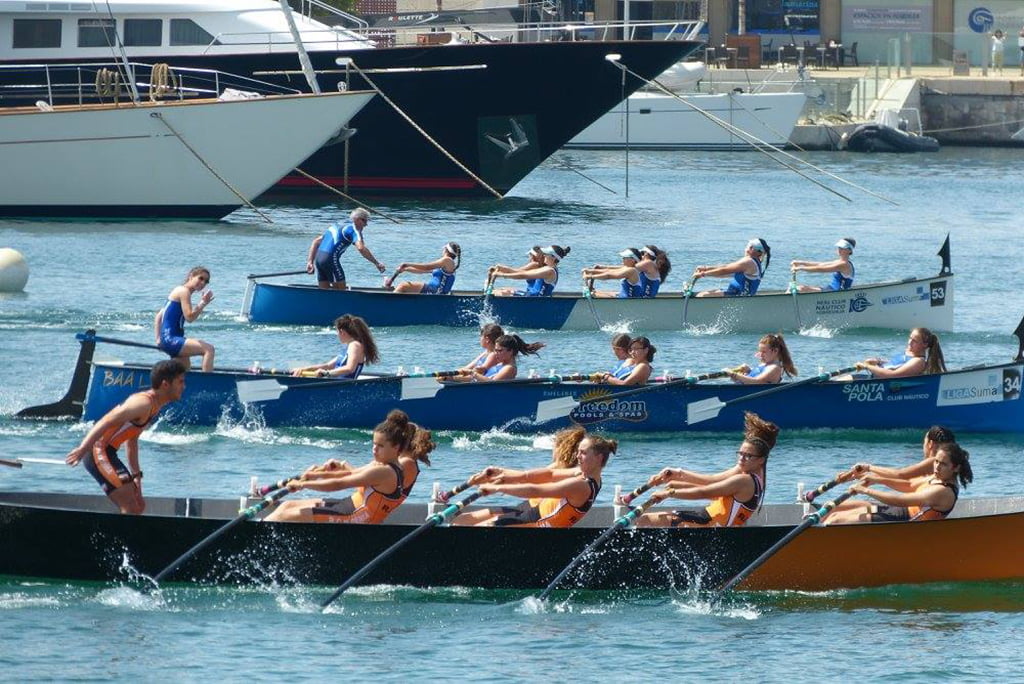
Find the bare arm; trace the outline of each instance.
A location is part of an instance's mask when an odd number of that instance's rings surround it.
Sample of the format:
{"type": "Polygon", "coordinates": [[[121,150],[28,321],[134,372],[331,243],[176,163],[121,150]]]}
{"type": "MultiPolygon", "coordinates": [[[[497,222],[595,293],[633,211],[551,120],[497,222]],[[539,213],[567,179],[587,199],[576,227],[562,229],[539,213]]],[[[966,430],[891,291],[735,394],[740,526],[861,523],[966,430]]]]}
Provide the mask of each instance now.
{"type": "Polygon", "coordinates": [[[449,257],[442,257],[432,262],[424,263],[406,263],[404,262],[399,265],[397,270],[400,274],[402,272],[421,273],[428,273],[437,268],[443,268],[450,273],[454,268],[454,261],[449,257]]]}
{"type": "Polygon", "coordinates": [[[791,262],[791,270],[807,272],[830,272],[839,271],[847,275],[849,274],[849,263],[840,259],[825,262],[803,261],[795,260],[791,262]]]}
{"type": "Polygon", "coordinates": [[[354,244],[357,250],[364,258],[375,266],[379,272],[383,273],[387,268],[374,256],[372,252],[365,244],[360,231],[357,231],[357,239],[354,244]]]}
{"type": "Polygon", "coordinates": [[[540,266],[519,271],[500,274],[496,274],[497,277],[516,279],[531,279],[540,278],[546,281],[553,276],[554,270],[548,266],[540,266]]]}
{"type": "Polygon", "coordinates": [[[76,465],[92,447],[99,438],[112,426],[129,421],[142,422],[149,417],[150,402],[144,397],[139,395],[132,395],[123,403],[115,407],[98,421],[94,425],[83,438],[79,445],[68,453],[65,460],[68,465],[76,465]]]}
{"type": "Polygon", "coordinates": [[[861,484],[855,484],[850,488],[858,494],[865,494],[886,505],[901,506],[924,506],[933,507],[942,510],[948,510],[954,505],[955,499],[953,492],[946,486],[936,484],[914,492],[895,492],[870,488],[861,484]]]}
{"type": "Polygon", "coordinates": [[[553,482],[534,484],[489,484],[481,485],[478,489],[485,495],[496,493],[502,493],[521,498],[559,498],[564,497],[574,504],[583,502],[590,496],[590,486],[585,480],[577,476],[571,479],[565,479],[553,482]]]}
{"type": "Polygon", "coordinates": [[[869,371],[873,377],[884,378],[891,378],[910,377],[919,375],[924,371],[926,364],[926,359],[919,357],[915,357],[894,368],[886,368],[869,360],[864,361],[856,364],[857,368],[869,371]]]}
{"type": "Polygon", "coordinates": [[[933,472],[933,459],[929,457],[922,460],[914,464],[898,468],[859,463],[854,466],[854,472],[859,475],[862,472],[870,472],[878,475],[882,477],[904,479],[925,476],[933,472]]]}
{"type": "Polygon", "coordinates": [[[328,492],[362,486],[368,486],[386,490],[394,486],[395,478],[394,472],[390,467],[383,464],[377,464],[370,467],[360,468],[353,471],[340,473],[330,477],[318,477],[314,479],[300,479],[290,481],[288,485],[291,490],[308,489],[328,492]]]}
{"type": "Polygon", "coordinates": [[[662,501],[667,498],[686,499],[709,499],[726,496],[733,496],[739,499],[749,499],[754,493],[754,483],[748,474],[736,474],[723,480],[703,485],[697,485],[677,481],[669,482],[666,488],[651,496],[656,501],[662,501]]]}
{"type": "Polygon", "coordinates": [[[728,264],[712,266],[698,266],[693,275],[694,278],[711,277],[728,277],[736,273],[747,272],[752,264],[753,259],[749,257],[745,257],[728,264]]]}
{"type": "Polygon", "coordinates": [[[323,238],[322,234],[316,237],[312,242],[308,252],[306,268],[308,273],[313,273],[314,269],[314,263],[315,255],[318,250],[323,238]]]}
{"type": "Polygon", "coordinates": [[[607,377],[602,382],[613,385],[642,385],[646,383],[650,377],[652,369],[651,364],[644,362],[640,362],[633,367],[629,375],[621,379],[613,377],[609,374],[605,374],[607,377]]]}
{"type": "Polygon", "coordinates": [[[624,266],[589,268],[582,269],[582,274],[584,278],[593,278],[598,280],[627,278],[631,283],[635,283],[639,278],[638,272],[636,268],[622,265],[624,266]]]}
{"type": "Polygon", "coordinates": [[[751,376],[734,371],[729,371],[729,377],[734,381],[740,384],[766,384],[777,383],[781,381],[783,369],[780,364],[769,364],[761,373],[755,376],[751,376]]]}
{"type": "Polygon", "coordinates": [[[672,481],[676,481],[682,483],[696,485],[704,485],[709,484],[723,480],[739,472],[736,466],[735,466],[719,473],[711,474],[699,473],[682,469],[666,468],[661,471],[656,475],[649,479],[648,484],[654,486],[672,481]]]}

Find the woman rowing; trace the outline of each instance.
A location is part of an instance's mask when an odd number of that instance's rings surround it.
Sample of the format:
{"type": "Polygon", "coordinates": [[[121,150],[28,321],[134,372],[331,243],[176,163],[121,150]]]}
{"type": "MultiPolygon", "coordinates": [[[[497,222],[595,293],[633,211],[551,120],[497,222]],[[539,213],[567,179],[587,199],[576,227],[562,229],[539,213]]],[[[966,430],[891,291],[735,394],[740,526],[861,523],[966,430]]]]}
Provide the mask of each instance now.
{"type": "Polygon", "coordinates": [[[183,284],[172,289],[163,308],[158,311],[154,320],[154,328],[157,346],[172,358],[181,359],[188,368],[191,356],[202,356],[202,371],[213,371],[215,351],[214,346],[202,340],[186,338],[184,332],[184,322],[194,322],[198,318],[214,298],[214,293],[210,290],[203,292],[197,305],[192,305],[192,295],[203,291],[210,284],[210,272],[206,267],[198,266],[189,271],[183,284]]]}
{"type": "Polygon", "coordinates": [[[389,280],[389,285],[394,277],[403,272],[418,273],[431,273],[431,279],[426,282],[403,281],[395,287],[395,293],[447,294],[451,292],[461,260],[461,248],[456,242],[447,242],[443,248],[442,255],[437,259],[431,262],[421,263],[412,263],[402,262],[389,280]]]}
{"type": "Polygon", "coordinates": [[[745,415],[745,436],[737,454],[737,463],[732,467],[716,474],[704,474],[677,468],[666,468],[648,481],[649,487],[665,483],[666,487],[651,495],[652,501],[661,502],[668,498],[691,500],[710,499],[713,503],[703,508],[689,508],[666,512],[647,513],[638,518],[637,526],[670,526],[674,527],[741,526],[760,509],[765,493],[767,459],[777,440],[779,429],[775,424],[764,420],[749,411],[745,415]]]}
{"type": "Polygon", "coordinates": [[[791,270],[794,275],[798,272],[827,273],[832,272],[832,280],[827,286],[823,287],[807,285],[798,285],[798,291],[803,292],[835,291],[848,290],[853,285],[855,274],[855,269],[850,257],[857,242],[852,238],[843,238],[835,243],[837,258],[833,260],[820,262],[816,261],[795,260],[791,261],[791,270]]]}
{"type": "Polygon", "coordinates": [[[517,359],[520,354],[536,355],[546,344],[539,342],[527,343],[517,335],[504,334],[495,341],[492,356],[493,364],[485,369],[478,367],[467,370],[463,369],[458,376],[449,379],[459,381],[483,381],[510,380],[515,378],[518,372],[517,359]]]}
{"type": "Polygon", "coordinates": [[[848,472],[849,478],[869,473],[881,477],[907,479],[925,476],[933,472],[934,459],[940,446],[957,441],[954,432],[946,426],[934,425],[926,433],[922,442],[922,459],[916,463],[898,468],[882,466],[864,462],[855,464],[848,472]]]}
{"type": "Polygon", "coordinates": [[[617,449],[617,441],[593,435],[586,435],[579,442],[576,453],[578,463],[575,467],[559,469],[540,469],[522,472],[493,468],[486,469],[472,478],[483,495],[501,493],[528,499],[516,507],[489,508],[460,515],[453,521],[453,525],[543,527],[571,527],[581,520],[594,504],[602,485],[602,472],[609,458],[617,449]]]}
{"type": "Polygon", "coordinates": [[[345,314],[335,320],[334,324],[337,332],[338,339],[345,348],[344,352],[324,363],[301,367],[293,370],[292,375],[301,376],[331,377],[341,379],[357,379],[366,363],[377,363],[379,359],[378,349],[370,329],[361,317],[345,314]]]}
{"type": "Polygon", "coordinates": [[[482,372],[486,372],[496,363],[494,351],[494,347],[497,340],[505,334],[501,326],[494,323],[489,323],[481,327],[479,342],[482,352],[460,370],[468,372],[475,370],[482,372]]]}
{"type": "Polygon", "coordinates": [[[755,356],[761,363],[752,368],[748,365],[744,364],[735,369],[725,371],[734,382],[742,384],[772,384],[781,382],[784,374],[788,377],[792,377],[798,374],[782,334],[768,334],[760,338],[755,356]]]}
{"type": "Polygon", "coordinates": [[[863,501],[847,501],[840,505],[826,520],[831,525],[861,522],[890,522],[940,520],[946,518],[952,511],[958,499],[961,487],[966,487],[973,479],[968,452],[955,442],[949,442],[938,446],[933,462],[932,475],[913,478],[886,477],[869,471],[859,474],[859,482],[849,488],[856,493],[869,496],[879,504],[863,501]],[[883,485],[887,490],[876,489],[871,485],[883,485]]]}
{"type": "Polygon", "coordinates": [[[587,287],[588,295],[595,297],[640,298],[642,294],[639,271],[637,266],[641,258],[641,252],[634,248],[627,248],[618,253],[622,261],[621,265],[595,265],[594,267],[582,269],[582,276],[587,287]],[[595,290],[593,286],[593,280],[616,280],[620,280],[620,289],[616,292],[595,290]]]}
{"type": "Polygon", "coordinates": [[[942,373],[946,371],[945,363],[938,336],[926,328],[915,328],[910,332],[905,351],[887,360],[880,357],[866,359],[856,364],[858,370],[867,371],[873,377],[886,379],[916,376],[916,375],[942,373]]]}
{"type": "Polygon", "coordinates": [[[394,410],[373,430],[373,459],[364,466],[355,468],[335,467],[325,466],[308,470],[302,477],[288,482],[286,486],[293,491],[304,489],[326,492],[357,488],[352,495],[343,499],[322,499],[286,500],[265,518],[270,522],[316,522],[377,524],[384,521],[390,514],[408,495],[404,468],[400,460],[403,453],[411,453],[417,427],[403,411],[394,410]]]}
{"type": "Polygon", "coordinates": [[[697,293],[696,297],[743,296],[755,295],[760,285],[763,275],[770,263],[771,251],[766,241],[760,238],[748,240],[743,257],[731,263],[712,266],[698,266],[692,276],[693,281],[706,277],[733,278],[728,286],[721,290],[710,290],[697,293]]]}
{"type": "MultiPolygon", "coordinates": [[[[490,267],[484,289],[492,288],[494,278],[500,274],[516,273],[537,268],[544,265],[545,256],[540,245],[535,245],[527,252],[528,260],[523,266],[513,267],[502,264],[496,264],[490,267]]],[[[536,280],[528,277],[524,291],[509,287],[500,289],[494,293],[500,296],[526,296],[528,291],[538,287],[536,280]]]]}
{"type": "Polygon", "coordinates": [[[630,354],[630,347],[633,339],[627,334],[621,333],[613,337],[611,344],[612,351],[618,361],[617,365],[607,372],[602,375],[621,379],[628,376],[632,372],[633,361],[630,354]]]}
{"type": "MultiPolygon", "coordinates": [[[[559,276],[558,268],[561,260],[570,253],[571,248],[554,245],[540,248],[544,258],[543,264],[519,271],[499,273],[495,272],[490,282],[498,278],[506,278],[526,280],[528,285],[522,296],[551,296],[559,276]]],[[[517,294],[516,290],[509,292],[504,290],[496,294],[517,294]]]]}
{"type": "Polygon", "coordinates": [[[622,369],[617,373],[604,373],[600,381],[606,384],[617,385],[644,385],[650,377],[652,372],[652,363],[656,352],[655,348],[648,338],[642,336],[631,339],[629,348],[630,364],[622,369]]]}
{"type": "Polygon", "coordinates": [[[646,245],[640,249],[641,259],[637,265],[640,281],[641,297],[648,298],[657,296],[661,285],[667,277],[671,270],[671,263],[666,252],[655,245],[646,245]]]}

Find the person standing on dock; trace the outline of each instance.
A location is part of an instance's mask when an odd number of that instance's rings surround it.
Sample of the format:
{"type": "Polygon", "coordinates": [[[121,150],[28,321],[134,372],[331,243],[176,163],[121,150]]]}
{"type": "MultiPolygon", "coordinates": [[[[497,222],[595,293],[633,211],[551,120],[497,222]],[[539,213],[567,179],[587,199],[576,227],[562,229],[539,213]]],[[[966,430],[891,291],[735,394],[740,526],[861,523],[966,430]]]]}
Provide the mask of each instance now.
{"type": "Polygon", "coordinates": [[[1018,34],[1019,62],[1020,64],[1020,74],[1024,77],[1024,27],[1023,25],[1018,34]]]}
{"type": "Polygon", "coordinates": [[[998,29],[991,35],[991,65],[994,72],[1003,73],[1004,59],[1004,35],[1002,31],[998,29]]]}
{"type": "Polygon", "coordinates": [[[324,233],[312,241],[308,255],[306,269],[308,273],[313,273],[315,267],[318,277],[318,287],[325,289],[348,289],[345,274],[340,262],[342,256],[349,246],[354,245],[357,251],[381,273],[386,271],[385,265],[378,260],[365,244],[362,233],[369,221],[369,212],[361,207],[351,211],[349,222],[342,225],[336,222],[330,225],[324,233]]]}
{"type": "Polygon", "coordinates": [[[125,514],[142,514],[146,508],[142,494],[142,471],[139,466],[138,453],[138,437],[154,420],[164,405],[180,399],[184,390],[187,367],[177,359],[159,361],[153,367],[150,377],[151,388],[134,394],[112,409],[91,428],[79,445],[68,453],[65,460],[68,465],[75,466],[80,462],[100,485],[110,500],[125,514]],[[128,463],[127,468],[118,456],[118,448],[125,446],[128,463]]]}

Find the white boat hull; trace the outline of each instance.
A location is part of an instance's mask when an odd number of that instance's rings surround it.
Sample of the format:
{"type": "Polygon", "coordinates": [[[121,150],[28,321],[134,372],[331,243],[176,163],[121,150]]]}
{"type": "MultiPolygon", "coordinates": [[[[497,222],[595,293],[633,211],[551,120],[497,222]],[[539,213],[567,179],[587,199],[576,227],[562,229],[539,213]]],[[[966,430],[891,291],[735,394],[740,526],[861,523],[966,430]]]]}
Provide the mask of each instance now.
{"type": "Polygon", "coordinates": [[[0,110],[0,147],[4,160],[0,168],[0,215],[13,216],[221,217],[245,203],[239,195],[251,201],[302,162],[338,132],[374,95],[366,91],[317,95],[293,95],[231,101],[212,100],[56,108],[53,112],[30,109],[0,110]]]}
{"type": "Polygon", "coordinates": [[[761,93],[689,94],[676,97],[663,94],[642,92],[630,96],[625,104],[618,105],[570,141],[565,147],[580,149],[619,149],[627,147],[635,149],[744,149],[750,148],[752,137],[776,146],[787,145],[807,98],[801,93],[761,93]],[[744,136],[706,116],[703,111],[748,134],[744,136]]]}

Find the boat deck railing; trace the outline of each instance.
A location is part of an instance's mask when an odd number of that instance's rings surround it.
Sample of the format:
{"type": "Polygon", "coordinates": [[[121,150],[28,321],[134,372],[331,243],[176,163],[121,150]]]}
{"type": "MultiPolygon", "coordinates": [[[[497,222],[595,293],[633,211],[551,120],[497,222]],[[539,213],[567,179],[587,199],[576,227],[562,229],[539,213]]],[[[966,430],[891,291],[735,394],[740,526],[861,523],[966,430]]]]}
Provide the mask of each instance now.
{"type": "Polygon", "coordinates": [[[251,78],[210,69],[186,68],[137,62],[112,61],[106,62],[0,65],[0,104],[7,106],[31,105],[41,102],[50,106],[93,103],[97,101],[119,103],[131,103],[133,87],[141,99],[160,100],[214,98],[222,95],[226,89],[262,95],[277,95],[298,94],[302,91],[251,78]]]}

